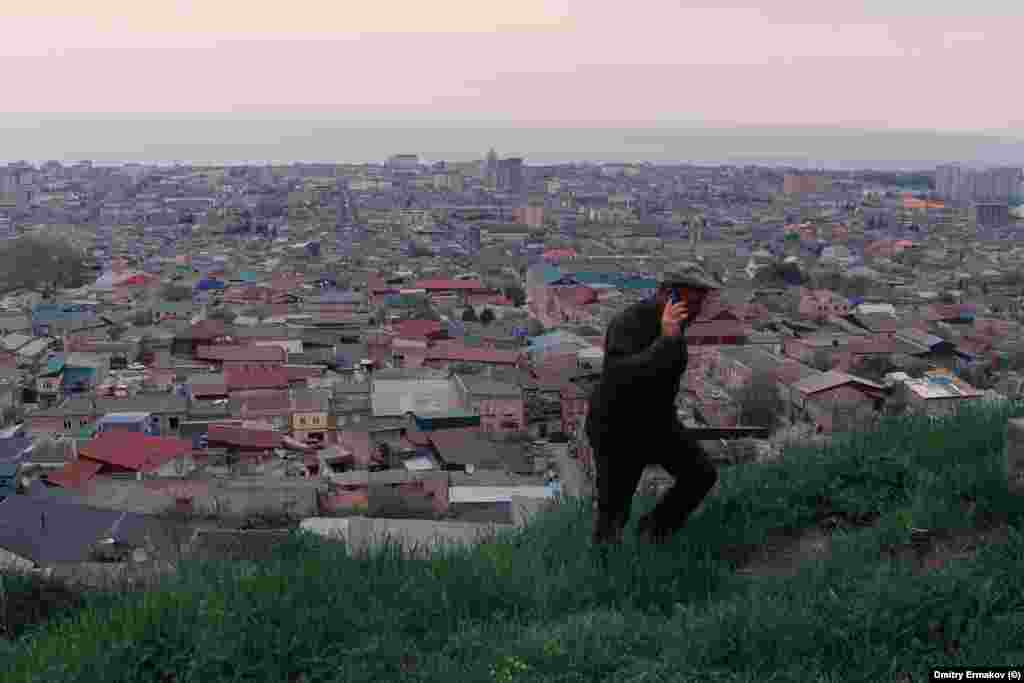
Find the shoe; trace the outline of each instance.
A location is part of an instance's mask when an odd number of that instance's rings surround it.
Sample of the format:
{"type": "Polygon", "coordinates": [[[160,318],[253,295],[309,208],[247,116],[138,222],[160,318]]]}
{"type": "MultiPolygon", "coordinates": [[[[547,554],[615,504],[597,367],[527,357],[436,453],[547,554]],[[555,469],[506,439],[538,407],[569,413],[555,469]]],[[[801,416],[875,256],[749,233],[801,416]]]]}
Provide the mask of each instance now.
{"type": "Polygon", "coordinates": [[[653,545],[664,545],[671,539],[672,532],[659,528],[655,522],[649,518],[642,518],[639,523],[637,534],[638,538],[641,542],[653,545]]]}
{"type": "Polygon", "coordinates": [[[603,533],[595,531],[592,537],[592,542],[594,546],[617,546],[622,544],[623,540],[623,531],[620,529],[609,533],[607,532],[603,533]]]}

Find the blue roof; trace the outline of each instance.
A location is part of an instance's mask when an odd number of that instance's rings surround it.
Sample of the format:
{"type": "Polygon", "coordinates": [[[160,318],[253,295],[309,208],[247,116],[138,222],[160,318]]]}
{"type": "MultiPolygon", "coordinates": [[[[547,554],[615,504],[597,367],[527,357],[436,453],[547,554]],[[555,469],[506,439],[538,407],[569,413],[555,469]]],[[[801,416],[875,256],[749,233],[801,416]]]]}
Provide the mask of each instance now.
{"type": "Polygon", "coordinates": [[[537,263],[530,268],[537,273],[545,284],[549,284],[557,280],[562,277],[562,273],[558,267],[547,264],[537,263]]]}
{"type": "Polygon", "coordinates": [[[32,316],[33,324],[43,324],[59,322],[75,322],[92,321],[96,319],[95,311],[79,306],[52,304],[40,304],[33,309],[32,316]]]}
{"type": "Polygon", "coordinates": [[[201,291],[217,289],[225,289],[226,285],[222,282],[215,279],[207,278],[199,281],[196,286],[196,289],[201,291]]]}
{"type": "Polygon", "coordinates": [[[81,367],[64,367],[63,384],[68,385],[72,384],[78,381],[86,381],[96,374],[95,368],[81,367]]]}
{"type": "Polygon", "coordinates": [[[46,370],[41,374],[48,375],[59,374],[65,367],[65,354],[61,353],[53,353],[48,356],[46,370]]]}

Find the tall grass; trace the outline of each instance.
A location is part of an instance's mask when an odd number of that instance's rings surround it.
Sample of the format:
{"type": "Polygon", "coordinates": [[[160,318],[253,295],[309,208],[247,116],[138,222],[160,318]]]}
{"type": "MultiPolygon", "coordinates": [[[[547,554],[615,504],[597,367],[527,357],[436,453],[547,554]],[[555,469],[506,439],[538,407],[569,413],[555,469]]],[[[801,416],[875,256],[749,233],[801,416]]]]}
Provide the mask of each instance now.
{"type": "MultiPolygon", "coordinates": [[[[631,540],[603,557],[589,547],[592,510],[589,502],[572,499],[525,529],[502,533],[495,542],[473,548],[451,548],[426,559],[407,559],[392,545],[365,558],[350,557],[344,545],[295,534],[271,561],[259,563],[187,562],[156,591],[90,598],[87,606],[22,637],[9,649],[7,681],[517,681],[875,681],[903,670],[922,676],[927,666],[968,662],[994,664],[1024,661],[1024,538],[1020,533],[1024,504],[1007,493],[1002,467],[1005,423],[1024,409],[1011,405],[968,411],[940,423],[914,417],[887,419],[877,430],[849,435],[820,450],[791,448],[780,463],[723,469],[721,491],[667,548],[639,545],[631,540]],[[792,580],[734,575],[725,548],[760,543],[771,531],[812,526],[825,514],[878,522],[872,526],[850,526],[835,533],[831,558],[808,565],[792,580]],[[1010,524],[1010,543],[985,549],[975,558],[922,577],[880,559],[885,544],[909,541],[910,528],[962,527],[994,520],[1010,524]],[[964,517],[964,501],[974,502],[972,517],[964,517]]],[[[632,519],[654,503],[640,498],[632,519]]]]}

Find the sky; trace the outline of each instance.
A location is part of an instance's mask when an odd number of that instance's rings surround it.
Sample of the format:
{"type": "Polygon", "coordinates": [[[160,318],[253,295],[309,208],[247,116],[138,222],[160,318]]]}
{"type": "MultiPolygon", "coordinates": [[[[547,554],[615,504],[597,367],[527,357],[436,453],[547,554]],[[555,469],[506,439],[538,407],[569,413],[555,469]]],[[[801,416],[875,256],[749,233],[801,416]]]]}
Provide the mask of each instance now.
{"type": "Polygon", "coordinates": [[[310,0],[288,3],[256,3],[237,0],[50,1],[43,3],[1,3],[0,68],[5,76],[0,130],[31,129],[38,120],[203,115],[224,120],[324,120],[421,124],[442,121],[493,122],[524,127],[693,126],[814,126],[969,133],[988,132],[1024,138],[1024,90],[1015,79],[1024,13],[1020,0],[858,0],[772,0],[705,7],[686,0],[518,0],[510,2],[396,0],[374,3],[310,0]]]}

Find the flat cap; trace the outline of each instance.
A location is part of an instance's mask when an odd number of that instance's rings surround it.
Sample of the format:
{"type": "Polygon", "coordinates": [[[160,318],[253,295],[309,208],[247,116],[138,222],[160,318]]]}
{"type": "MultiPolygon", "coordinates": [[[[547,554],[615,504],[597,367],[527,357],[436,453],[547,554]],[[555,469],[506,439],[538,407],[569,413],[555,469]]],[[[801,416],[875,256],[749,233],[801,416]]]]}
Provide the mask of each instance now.
{"type": "Polygon", "coordinates": [[[716,290],[721,289],[721,284],[717,282],[704,271],[699,265],[691,263],[672,263],[663,268],[660,275],[660,282],[664,285],[672,285],[690,287],[697,289],[716,290]]]}

